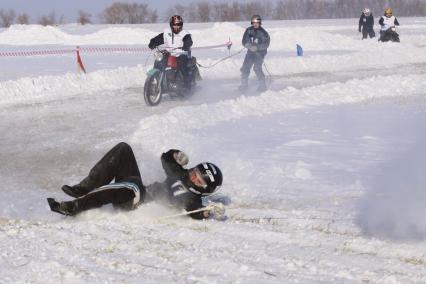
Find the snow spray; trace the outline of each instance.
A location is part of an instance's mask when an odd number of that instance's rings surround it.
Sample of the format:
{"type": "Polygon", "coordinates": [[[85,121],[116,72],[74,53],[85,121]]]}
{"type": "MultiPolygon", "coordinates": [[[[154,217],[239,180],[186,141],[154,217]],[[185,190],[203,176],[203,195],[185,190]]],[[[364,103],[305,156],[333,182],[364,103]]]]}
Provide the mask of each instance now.
{"type": "Polygon", "coordinates": [[[426,135],[422,134],[410,149],[403,153],[397,158],[383,165],[380,170],[380,173],[375,176],[369,191],[361,200],[357,222],[365,234],[376,237],[387,238],[401,240],[426,240],[426,205],[426,149],[423,144],[426,140],[426,135]]]}

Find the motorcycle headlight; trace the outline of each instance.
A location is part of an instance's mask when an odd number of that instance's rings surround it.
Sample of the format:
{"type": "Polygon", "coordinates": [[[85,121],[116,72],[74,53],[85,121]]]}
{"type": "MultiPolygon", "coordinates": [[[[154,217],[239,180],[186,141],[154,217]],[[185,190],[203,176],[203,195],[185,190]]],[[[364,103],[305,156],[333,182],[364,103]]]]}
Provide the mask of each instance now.
{"type": "Polygon", "coordinates": [[[162,61],[164,56],[161,52],[155,52],[154,57],[155,55],[155,60],[158,61],[162,61]]]}

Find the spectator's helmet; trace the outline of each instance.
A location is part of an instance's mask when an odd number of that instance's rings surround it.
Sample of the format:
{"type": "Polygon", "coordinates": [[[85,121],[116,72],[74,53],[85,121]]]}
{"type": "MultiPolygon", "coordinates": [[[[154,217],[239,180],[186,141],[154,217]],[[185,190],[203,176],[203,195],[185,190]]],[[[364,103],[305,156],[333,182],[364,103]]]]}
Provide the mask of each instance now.
{"type": "Polygon", "coordinates": [[[393,15],[393,11],[392,8],[389,8],[385,9],[384,13],[386,17],[391,17],[393,15]]]}
{"type": "Polygon", "coordinates": [[[170,18],[169,25],[170,23],[170,27],[173,32],[173,33],[178,34],[181,30],[182,32],[183,26],[183,20],[181,16],[179,15],[174,15],[170,18]]]}
{"type": "Polygon", "coordinates": [[[371,14],[371,12],[369,8],[364,8],[363,11],[362,11],[365,16],[370,16],[371,14]]]}
{"type": "Polygon", "coordinates": [[[221,171],[217,166],[212,163],[208,162],[204,162],[199,164],[193,168],[189,169],[188,173],[190,182],[193,187],[192,190],[197,194],[205,196],[210,195],[219,189],[222,184],[223,178],[221,171]]]}
{"type": "Polygon", "coordinates": [[[260,15],[253,15],[251,18],[251,25],[253,25],[255,23],[259,23],[260,26],[262,24],[262,20],[260,15]]]}

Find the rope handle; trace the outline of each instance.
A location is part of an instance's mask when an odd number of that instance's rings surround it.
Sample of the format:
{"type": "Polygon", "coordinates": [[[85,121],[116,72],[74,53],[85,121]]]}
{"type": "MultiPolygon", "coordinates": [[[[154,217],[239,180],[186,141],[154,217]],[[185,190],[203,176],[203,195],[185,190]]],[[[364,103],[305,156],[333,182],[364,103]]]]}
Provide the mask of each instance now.
{"type": "Polygon", "coordinates": [[[157,221],[178,217],[188,215],[199,212],[208,211],[212,212],[214,214],[219,216],[216,217],[223,217],[225,213],[225,207],[222,203],[210,202],[208,206],[198,209],[190,211],[186,211],[182,213],[176,214],[160,217],[156,219],[157,221]]]}

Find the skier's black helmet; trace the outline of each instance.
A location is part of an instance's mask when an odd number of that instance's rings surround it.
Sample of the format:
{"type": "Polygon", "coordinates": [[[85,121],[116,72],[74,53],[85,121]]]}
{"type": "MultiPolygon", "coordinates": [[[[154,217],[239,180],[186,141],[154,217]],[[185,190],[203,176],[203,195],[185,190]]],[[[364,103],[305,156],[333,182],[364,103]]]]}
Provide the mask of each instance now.
{"type": "Polygon", "coordinates": [[[204,182],[204,186],[195,186],[199,194],[204,195],[209,195],[213,193],[219,189],[222,184],[223,178],[221,171],[217,166],[212,163],[208,162],[204,162],[199,164],[195,167],[188,171],[196,171],[200,176],[204,182]]]}
{"type": "Polygon", "coordinates": [[[183,28],[183,20],[181,16],[179,15],[174,15],[170,18],[169,23],[170,27],[175,34],[179,33],[183,28]]]}
{"type": "Polygon", "coordinates": [[[261,26],[262,22],[261,16],[256,14],[257,15],[253,15],[251,18],[251,24],[258,23],[259,23],[261,26]]]}

